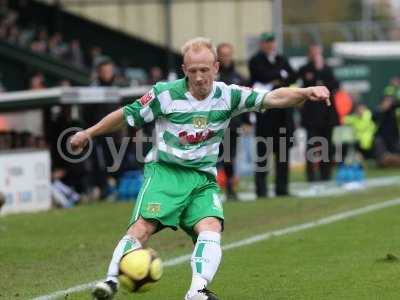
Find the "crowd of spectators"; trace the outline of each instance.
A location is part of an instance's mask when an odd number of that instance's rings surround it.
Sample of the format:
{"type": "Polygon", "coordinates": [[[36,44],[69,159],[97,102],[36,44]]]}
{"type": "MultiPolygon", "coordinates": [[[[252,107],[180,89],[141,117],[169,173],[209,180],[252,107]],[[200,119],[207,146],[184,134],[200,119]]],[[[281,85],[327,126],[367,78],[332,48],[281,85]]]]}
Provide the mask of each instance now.
{"type": "MultiPolygon", "coordinates": [[[[96,68],[105,60],[110,60],[110,57],[106,54],[100,46],[87,44],[82,45],[82,41],[78,38],[74,38],[66,41],[61,32],[51,32],[36,20],[33,20],[29,12],[28,1],[22,0],[17,2],[18,11],[10,8],[8,0],[0,0],[0,40],[17,47],[20,47],[38,54],[47,55],[81,69],[89,70],[92,80],[96,80],[96,68]]],[[[147,73],[143,69],[130,68],[115,65],[115,73],[121,83],[123,81],[125,86],[152,83],[162,78],[162,70],[157,66],[150,68],[147,73]]],[[[35,90],[39,80],[44,84],[46,79],[42,72],[38,72],[30,76],[30,87],[34,86],[35,90]],[[38,73],[43,78],[39,78],[38,73]]],[[[1,77],[0,79],[0,90],[6,90],[5,86],[1,86],[1,77]]]]}
{"type": "Polygon", "coordinates": [[[13,45],[26,48],[36,53],[43,54],[47,54],[80,68],[89,68],[93,67],[97,58],[102,55],[102,50],[98,47],[92,47],[87,56],[85,56],[79,39],[73,39],[69,41],[64,40],[63,35],[59,32],[50,33],[46,28],[36,23],[35,20],[32,20],[29,14],[27,1],[19,1],[19,11],[10,9],[7,0],[0,0],[0,40],[5,41],[13,45]]]}
{"type": "Polygon", "coordinates": [[[400,124],[400,76],[395,76],[390,81],[388,86],[384,89],[382,98],[375,108],[370,108],[362,102],[357,102],[354,104],[353,113],[344,118],[344,124],[351,126],[354,131],[356,139],[356,146],[362,155],[364,159],[371,160],[375,160],[378,166],[385,167],[400,167],[400,134],[399,130],[400,124]]]}

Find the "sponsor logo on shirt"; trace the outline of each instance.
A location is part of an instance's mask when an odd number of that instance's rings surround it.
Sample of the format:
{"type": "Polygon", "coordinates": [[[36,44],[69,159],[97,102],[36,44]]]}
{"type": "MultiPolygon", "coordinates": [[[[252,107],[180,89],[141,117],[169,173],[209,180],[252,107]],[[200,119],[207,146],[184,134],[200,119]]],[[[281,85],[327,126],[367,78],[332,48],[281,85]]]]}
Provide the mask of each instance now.
{"type": "Polygon", "coordinates": [[[139,99],[140,104],[143,106],[145,106],[152,102],[151,101],[155,99],[155,95],[153,91],[154,90],[151,90],[148,92],[139,99]]]}
{"type": "Polygon", "coordinates": [[[207,130],[190,134],[186,131],[183,131],[179,133],[180,142],[182,145],[191,144],[197,144],[205,141],[211,138],[215,134],[214,131],[210,130],[207,129],[207,130]]]}

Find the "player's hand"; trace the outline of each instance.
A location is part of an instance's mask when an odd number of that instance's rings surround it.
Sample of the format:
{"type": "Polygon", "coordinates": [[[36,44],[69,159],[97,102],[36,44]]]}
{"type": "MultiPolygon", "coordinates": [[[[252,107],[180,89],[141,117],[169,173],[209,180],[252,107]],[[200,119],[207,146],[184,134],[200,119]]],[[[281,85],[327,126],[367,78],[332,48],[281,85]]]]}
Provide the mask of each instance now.
{"type": "Polygon", "coordinates": [[[315,87],[311,87],[307,88],[307,95],[309,100],[317,102],[318,101],[325,101],[325,103],[329,106],[331,105],[330,98],[330,93],[328,89],[324,86],[313,86],[315,87]]]}
{"type": "Polygon", "coordinates": [[[90,136],[84,131],[79,131],[72,136],[69,141],[73,151],[81,151],[85,148],[88,143],[90,139],[90,136]]]}

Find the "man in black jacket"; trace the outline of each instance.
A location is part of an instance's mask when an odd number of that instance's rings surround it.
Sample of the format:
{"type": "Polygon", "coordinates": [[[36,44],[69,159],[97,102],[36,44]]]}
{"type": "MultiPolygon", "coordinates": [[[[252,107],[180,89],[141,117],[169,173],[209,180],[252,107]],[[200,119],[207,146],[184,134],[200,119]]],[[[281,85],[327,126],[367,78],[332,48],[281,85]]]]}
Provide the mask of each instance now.
{"type": "MultiPolygon", "coordinates": [[[[90,158],[88,165],[89,172],[93,175],[89,177],[94,181],[91,183],[94,187],[93,192],[94,197],[105,198],[108,194],[108,182],[111,177],[117,174],[112,174],[107,171],[107,167],[111,167],[113,163],[112,155],[108,144],[106,138],[111,137],[118,150],[121,139],[121,132],[116,132],[107,136],[99,136],[94,142],[93,152],[90,158]]],[[[116,75],[114,63],[111,59],[104,57],[96,64],[96,77],[91,84],[92,87],[120,87],[124,85],[123,83],[119,81],[116,75]]],[[[84,120],[86,124],[93,124],[99,121],[109,113],[121,106],[117,103],[97,103],[93,104],[84,104],[82,111],[84,120]]]]}
{"type": "MultiPolygon", "coordinates": [[[[318,180],[329,180],[331,175],[331,161],[333,157],[332,134],[334,126],[338,125],[338,117],[334,105],[330,106],[316,105],[306,102],[301,110],[301,124],[305,129],[307,133],[306,160],[306,176],[308,181],[311,182],[318,180]],[[314,141],[312,141],[321,138],[325,138],[327,149],[322,149],[321,158],[312,157],[308,157],[307,153],[315,153],[310,149],[323,145],[314,141]],[[319,166],[314,163],[319,159],[319,166]],[[318,168],[320,174],[318,175],[318,168]]],[[[320,45],[314,44],[309,47],[309,59],[308,63],[299,69],[298,76],[302,81],[302,87],[306,87],[320,85],[325,85],[333,95],[339,87],[339,84],[335,77],[331,68],[325,64],[323,56],[323,50],[320,45]]]]}
{"type": "MultiPolygon", "coordinates": [[[[260,141],[257,144],[257,169],[255,173],[255,177],[256,193],[258,197],[265,197],[268,195],[267,184],[267,154],[273,152],[275,155],[275,173],[276,179],[275,194],[278,196],[288,195],[289,152],[291,144],[291,139],[294,130],[293,111],[292,107],[284,109],[272,109],[268,110],[264,113],[257,113],[256,132],[256,137],[261,137],[265,139],[272,138],[272,149],[267,149],[270,144],[260,141]]],[[[295,73],[284,56],[278,54],[274,35],[270,33],[263,33],[260,37],[260,50],[249,60],[249,67],[251,79],[251,85],[255,88],[260,87],[260,88],[273,90],[281,87],[286,87],[295,82],[296,78],[295,73]]]]}
{"type": "MultiPolygon", "coordinates": [[[[224,141],[221,145],[220,150],[220,154],[223,158],[223,166],[226,177],[226,194],[228,200],[237,200],[237,195],[234,189],[234,176],[235,174],[234,167],[236,156],[238,134],[238,130],[244,121],[249,124],[248,119],[245,115],[241,115],[232,119],[225,135],[224,141]]],[[[218,45],[217,50],[218,60],[220,64],[218,80],[228,84],[244,85],[245,82],[242,76],[236,71],[233,58],[233,54],[234,50],[232,45],[228,43],[222,43],[218,45]]]]}
{"type": "Polygon", "coordinates": [[[374,113],[373,117],[378,127],[375,138],[375,156],[379,165],[383,167],[395,167],[400,166],[400,132],[396,117],[396,110],[400,108],[400,104],[396,102],[391,96],[385,96],[382,100],[374,113]]]}

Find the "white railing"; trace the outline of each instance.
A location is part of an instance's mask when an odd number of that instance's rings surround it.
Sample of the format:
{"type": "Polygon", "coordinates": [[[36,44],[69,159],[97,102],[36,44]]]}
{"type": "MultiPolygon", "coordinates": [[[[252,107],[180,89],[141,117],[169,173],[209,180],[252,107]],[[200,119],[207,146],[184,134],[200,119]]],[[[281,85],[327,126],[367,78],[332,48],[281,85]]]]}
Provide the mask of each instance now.
{"type": "Polygon", "coordinates": [[[141,86],[137,87],[129,87],[125,88],[109,87],[63,87],[51,88],[35,91],[30,90],[24,91],[9,92],[0,94],[0,108],[5,107],[11,109],[15,103],[15,108],[19,108],[22,106],[33,106],[42,104],[41,100],[46,104],[49,100],[53,99],[52,103],[57,104],[72,104],[95,103],[101,103],[118,102],[125,98],[133,97],[139,97],[146,93],[151,87],[149,86],[141,86]]]}

